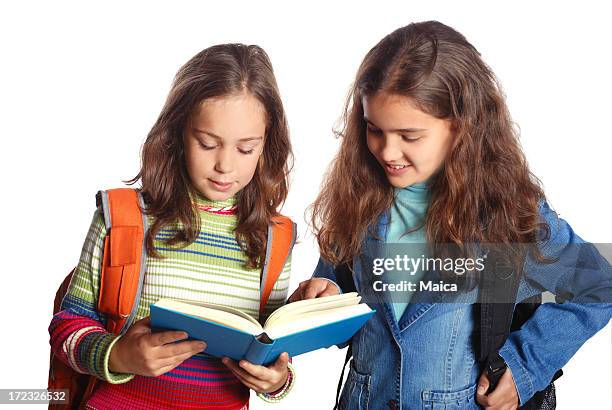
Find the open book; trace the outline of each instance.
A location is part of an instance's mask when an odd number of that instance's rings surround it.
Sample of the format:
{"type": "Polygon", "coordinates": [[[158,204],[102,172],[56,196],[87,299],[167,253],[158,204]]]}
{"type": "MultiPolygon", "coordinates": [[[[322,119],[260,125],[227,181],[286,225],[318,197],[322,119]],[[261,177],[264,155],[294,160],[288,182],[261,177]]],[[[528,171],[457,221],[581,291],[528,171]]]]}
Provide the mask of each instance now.
{"type": "Polygon", "coordinates": [[[186,331],[191,339],[204,340],[207,344],[204,353],[219,357],[226,356],[237,360],[244,359],[255,364],[267,364],[275,361],[282,352],[287,352],[292,357],[307,352],[345,342],[353,336],[375,312],[366,304],[360,303],[361,297],[355,292],[344,294],[304,300],[285,305],[279,308],[268,317],[263,327],[251,316],[233,308],[214,304],[193,304],[171,299],[162,299],[150,306],[151,326],[153,330],[177,330],[186,331]]]}

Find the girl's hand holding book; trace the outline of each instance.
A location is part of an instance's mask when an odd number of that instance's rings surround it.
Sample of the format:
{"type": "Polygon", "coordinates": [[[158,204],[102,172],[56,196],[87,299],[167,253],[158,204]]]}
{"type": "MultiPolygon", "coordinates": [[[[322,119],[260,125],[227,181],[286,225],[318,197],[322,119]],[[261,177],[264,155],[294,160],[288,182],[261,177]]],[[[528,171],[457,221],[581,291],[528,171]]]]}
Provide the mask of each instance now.
{"type": "Polygon", "coordinates": [[[340,293],[338,286],[329,280],[317,278],[313,278],[308,280],[301,282],[298,287],[288,299],[288,303],[306,299],[319,298],[319,297],[336,295],[340,293]]]}
{"type": "Polygon", "coordinates": [[[188,338],[187,332],[177,331],[167,331],[152,333],[150,325],[150,318],[149,316],[134,323],[112,348],[109,360],[109,370],[113,372],[133,374],[156,377],[173,369],[192,356],[206,349],[206,343],[199,341],[185,341],[177,343],[172,343],[188,338]]]}
{"type": "Polygon", "coordinates": [[[286,383],[288,375],[288,368],[289,356],[285,351],[277,359],[274,363],[267,366],[256,365],[251,363],[246,360],[241,360],[237,363],[229,358],[225,357],[221,360],[244,385],[259,393],[269,393],[277,391],[286,383]]]}

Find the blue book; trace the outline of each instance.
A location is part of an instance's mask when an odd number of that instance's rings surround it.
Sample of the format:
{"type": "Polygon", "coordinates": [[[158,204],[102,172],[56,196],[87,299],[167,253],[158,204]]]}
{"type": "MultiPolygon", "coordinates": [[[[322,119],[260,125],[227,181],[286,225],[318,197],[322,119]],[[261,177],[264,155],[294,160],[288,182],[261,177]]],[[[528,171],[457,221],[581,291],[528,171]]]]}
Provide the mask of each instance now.
{"type": "Polygon", "coordinates": [[[150,306],[151,326],[153,331],[168,330],[178,330],[187,332],[190,339],[202,340],[208,344],[203,353],[219,357],[226,356],[236,360],[244,359],[255,364],[268,364],[274,362],[282,352],[287,352],[290,357],[318,349],[346,342],[356,333],[375,312],[366,304],[360,303],[361,297],[355,292],[344,294],[304,300],[282,306],[270,315],[263,326],[251,316],[236,309],[214,304],[196,304],[170,299],[162,299],[150,306]]]}

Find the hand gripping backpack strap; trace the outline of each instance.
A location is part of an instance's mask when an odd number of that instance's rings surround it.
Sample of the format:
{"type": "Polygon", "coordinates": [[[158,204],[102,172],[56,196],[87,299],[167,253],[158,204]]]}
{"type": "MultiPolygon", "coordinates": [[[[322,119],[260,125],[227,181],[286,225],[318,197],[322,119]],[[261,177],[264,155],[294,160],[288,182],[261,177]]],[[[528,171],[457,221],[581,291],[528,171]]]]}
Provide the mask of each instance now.
{"type": "MultiPolygon", "coordinates": [[[[506,364],[499,354],[499,350],[505,342],[510,332],[519,328],[535,312],[541,301],[541,295],[537,295],[518,304],[514,304],[518,291],[523,264],[514,267],[499,259],[499,254],[489,254],[485,263],[485,268],[481,283],[479,296],[480,300],[480,343],[479,360],[484,363],[490,383],[487,394],[493,391],[506,369],[506,364]]],[[[558,370],[549,384],[544,390],[538,392],[519,409],[526,410],[554,409],[556,407],[555,390],[552,382],[562,375],[562,371],[558,370]]],[[[524,261],[526,254],[522,253],[520,261],[524,261]]]]}
{"type": "MultiPolygon", "coordinates": [[[[141,294],[146,266],[146,250],[144,239],[147,229],[147,220],[143,210],[145,204],[140,193],[130,188],[120,188],[104,191],[99,191],[96,197],[97,206],[101,206],[104,216],[107,234],[104,244],[103,258],[100,281],[100,288],[98,300],[98,311],[107,315],[107,331],[117,334],[123,334],[131,324],[136,312],[141,294]]],[[[93,392],[98,381],[96,377],[91,376],[81,402],[82,408],[93,392]]]]}
{"type": "Polygon", "coordinates": [[[522,273],[522,263],[518,268],[510,264],[498,249],[490,249],[485,260],[485,268],[481,276],[479,292],[480,334],[479,361],[484,364],[490,381],[489,392],[494,390],[499,380],[505,371],[505,363],[498,353],[508,336],[514,311],[514,302],[518,292],[519,280],[522,273]]]}
{"type": "Polygon", "coordinates": [[[268,234],[265,260],[262,270],[260,285],[260,298],[259,317],[261,318],[272,290],[283,269],[288,258],[295,243],[297,234],[296,224],[289,218],[281,215],[274,217],[271,224],[268,229],[268,234]]]}

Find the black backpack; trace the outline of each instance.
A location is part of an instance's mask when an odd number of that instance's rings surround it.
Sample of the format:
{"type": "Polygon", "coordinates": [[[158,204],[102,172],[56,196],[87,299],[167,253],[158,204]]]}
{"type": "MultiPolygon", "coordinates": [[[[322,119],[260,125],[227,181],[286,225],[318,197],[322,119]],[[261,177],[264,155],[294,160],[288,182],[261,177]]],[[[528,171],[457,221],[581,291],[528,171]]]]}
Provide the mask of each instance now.
{"type": "MultiPolygon", "coordinates": [[[[494,258],[489,257],[485,263],[485,267],[479,294],[479,303],[474,305],[480,324],[480,337],[477,344],[478,359],[483,369],[486,369],[490,383],[489,392],[494,390],[499,380],[507,368],[498,352],[505,342],[510,332],[519,329],[533,314],[542,302],[542,295],[537,295],[515,305],[511,303],[492,303],[501,300],[514,300],[518,291],[519,279],[522,273],[496,262],[494,258]],[[495,268],[491,269],[492,264],[495,268]]],[[[563,371],[559,370],[545,389],[535,393],[533,397],[522,406],[518,410],[552,410],[556,408],[556,399],[554,381],[562,375],[563,371]]],[[[335,268],[337,283],[344,293],[357,291],[348,264],[342,264],[335,268]]],[[[337,389],[336,399],[334,410],[338,408],[341,389],[346,365],[352,356],[352,340],[349,340],[347,352],[337,389]]]]}

